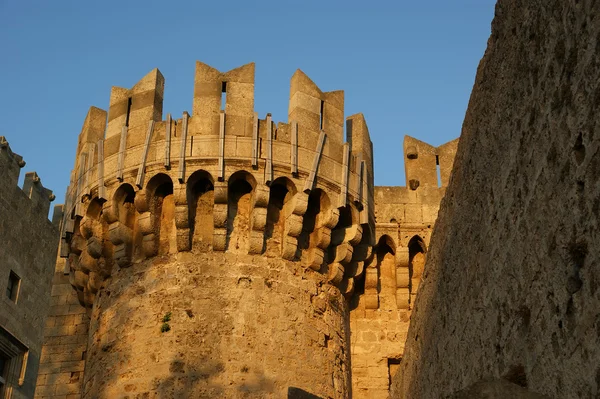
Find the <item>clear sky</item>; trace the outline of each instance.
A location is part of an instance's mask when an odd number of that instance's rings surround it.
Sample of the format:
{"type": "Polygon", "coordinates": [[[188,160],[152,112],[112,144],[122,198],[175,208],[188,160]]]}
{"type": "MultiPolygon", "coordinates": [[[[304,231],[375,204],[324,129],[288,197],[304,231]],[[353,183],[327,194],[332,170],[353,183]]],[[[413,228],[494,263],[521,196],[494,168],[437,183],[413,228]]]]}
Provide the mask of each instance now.
{"type": "Polygon", "coordinates": [[[271,111],[274,121],[287,121],[289,79],[299,67],[324,91],[345,90],[345,116],[362,112],[367,120],[375,153],[375,184],[380,185],[404,185],[402,154],[402,137],[407,134],[434,145],[440,145],[459,136],[478,64],[485,51],[495,4],[494,0],[362,1],[315,0],[293,1],[132,1],[0,0],[0,135],[6,136],[13,150],[23,156],[27,164],[22,172],[37,170],[45,186],[55,191],[58,203],[62,202],[74,159],[77,137],[88,109],[91,105],[107,109],[111,86],[130,87],[156,66],[166,78],[163,112],[179,116],[185,110],[191,112],[195,61],[200,60],[224,72],[250,62],[256,62],[255,109],[261,118],[271,111]]]}

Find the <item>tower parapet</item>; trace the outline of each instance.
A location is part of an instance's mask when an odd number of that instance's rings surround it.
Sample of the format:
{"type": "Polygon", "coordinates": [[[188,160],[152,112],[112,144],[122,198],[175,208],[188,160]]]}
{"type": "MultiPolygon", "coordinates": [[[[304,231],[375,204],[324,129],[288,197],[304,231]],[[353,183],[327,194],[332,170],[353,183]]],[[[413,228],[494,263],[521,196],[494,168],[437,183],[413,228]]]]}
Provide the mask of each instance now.
{"type": "MultiPolygon", "coordinates": [[[[8,142],[4,136],[0,136],[0,189],[4,190],[8,192],[17,189],[20,171],[26,164],[22,157],[12,151],[8,142]]],[[[42,185],[41,180],[36,172],[27,172],[25,176],[22,190],[26,196],[30,199],[32,204],[31,209],[47,218],[51,202],[56,198],[53,192],[42,185]]]]}
{"type": "MultiPolygon", "coordinates": [[[[273,123],[270,113],[261,119],[254,109],[254,63],[223,73],[198,61],[196,69],[192,116],[185,111],[180,118],[162,117],[164,77],[155,69],[131,89],[113,88],[108,113],[92,106],[84,122],[66,201],[61,250],[81,304],[92,309],[91,342],[100,346],[88,349],[89,370],[102,371],[113,349],[111,329],[129,335],[114,324],[117,309],[123,310],[124,297],[139,303],[141,297],[146,298],[141,306],[148,312],[158,312],[165,304],[153,304],[147,295],[148,286],[139,287],[139,298],[131,297],[123,282],[130,281],[131,273],[148,272],[162,262],[188,265],[190,270],[197,270],[193,257],[212,264],[203,272],[209,276],[215,263],[228,262],[232,269],[215,279],[225,278],[233,269],[250,277],[237,276],[234,286],[219,288],[233,291],[260,278],[269,289],[275,284],[289,288],[290,295],[279,292],[269,299],[257,291],[256,295],[280,309],[278,327],[292,330],[299,340],[277,364],[267,366],[268,359],[257,359],[265,365],[263,373],[273,373],[289,361],[305,371],[274,376],[273,393],[281,391],[283,384],[307,384],[311,379],[320,394],[343,398],[349,391],[347,311],[344,299],[354,291],[354,279],[362,273],[365,260],[372,256],[374,229],[372,146],[364,118],[360,113],[344,120],[344,92],[322,92],[300,69],[292,76],[288,122],[273,123]],[[313,374],[307,354],[313,351],[327,351],[319,355],[331,371],[313,374]],[[291,308],[285,295],[301,296],[291,308]],[[350,140],[343,142],[344,121],[350,140]],[[264,275],[275,271],[275,278],[264,275]]],[[[272,320],[241,333],[249,342],[276,326],[272,320]]],[[[90,371],[85,378],[84,396],[106,388],[90,371]]],[[[230,302],[223,310],[228,314],[237,306],[230,302]]],[[[233,330],[248,328],[234,322],[233,330]]],[[[240,356],[233,347],[223,351],[240,356]]],[[[185,299],[177,295],[173,302],[185,299]]]]}

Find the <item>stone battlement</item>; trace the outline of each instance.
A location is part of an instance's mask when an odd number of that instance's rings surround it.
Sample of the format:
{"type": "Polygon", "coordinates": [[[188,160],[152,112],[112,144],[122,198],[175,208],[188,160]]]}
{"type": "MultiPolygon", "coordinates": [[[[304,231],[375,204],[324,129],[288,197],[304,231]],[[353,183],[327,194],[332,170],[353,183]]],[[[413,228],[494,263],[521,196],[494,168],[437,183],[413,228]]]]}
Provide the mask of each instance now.
{"type": "Polygon", "coordinates": [[[91,307],[94,295],[116,265],[122,268],[156,255],[193,250],[263,254],[299,262],[307,268],[324,274],[348,296],[353,291],[353,278],[360,274],[373,242],[374,220],[372,146],[364,117],[360,113],[344,119],[342,91],[323,92],[299,69],[291,79],[288,123],[274,124],[269,113],[261,120],[254,111],[254,63],[224,73],[199,62],[196,66],[193,115],[183,112],[182,118],[161,120],[164,79],[156,68],[130,89],[112,88],[109,113],[93,106],[86,117],[79,139],[76,161],[67,195],[60,256],[70,258],[67,264],[82,302],[91,307]],[[342,140],[345,121],[348,141],[342,140]]]}
{"type": "MultiPolygon", "coordinates": [[[[20,169],[24,167],[26,163],[21,156],[12,151],[8,142],[4,136],[0,136],[0,186],[2,190],[9,190],[18,189],[18,182],[20,174],[20,169]]],[[[55,198],[53,192],[42,185],[40,177],[34,172],[27,172],[25,176],[22,191],[31,201],[31,207],[27,207],[34,212],[47,217],[51,203],[55,198]]],[[[62,215],[62,206],[56,206],[54,212],[53,223],[58,223],[62,215]]]]}

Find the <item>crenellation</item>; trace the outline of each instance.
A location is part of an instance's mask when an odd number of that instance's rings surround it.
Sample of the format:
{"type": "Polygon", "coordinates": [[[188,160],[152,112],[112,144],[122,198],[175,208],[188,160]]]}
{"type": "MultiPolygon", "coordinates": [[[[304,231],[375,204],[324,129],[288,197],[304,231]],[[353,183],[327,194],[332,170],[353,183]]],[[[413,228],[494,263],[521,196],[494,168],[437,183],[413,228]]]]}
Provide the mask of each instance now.
{"type": "Polygon", "coordinates": [[[39,214],[48,215],[50,206],[50,202],[54,201],[55,197],[51,190],[44,188],[39,177],[36,172],[27,172],[23,184],[23,191],[32,202],[33,207],[39,214]]]}
{"type": "MultiPolygon", "coordinates": [[[[337,377],[312,384],[331,397],[344,397],[349,390],[349,354],[357,377],[353,382],[355,398],[385,392],[404,348],[403,342],[422,272],[422,267],[457,141],[436,148],[406,137],[405,142],[407,168],[418,184],[406,187],[374,187],[372,144],[363,114],[343,118],[344,92],[323,92],[300,70],[291,78],[289,122],[274,123],[270,114],[260,117],[253,110],[254,63],[224,73],[199,62],[196,66],[193,114],[157,121],[158,105],[132,106],[138,98],[162,99],[163,78],[156,69],[126,93],[114,88],[105,137],[98,136],[103,124],[84,122],[80,145],[65,208],[61,252],[73,291],[70,299],[84,306],[63,303],[57,296],[55,319],[47,326],[51,334],[66,334],[60,327],[71,315],[90,315],[90,341],[85,363],[96,375],[84,373],[79,386],[85,398],[106,388],[97,375],[111,374],[110,357],[133,342],[125,332],[128,321],[115,319],[114,314],[130,314],[149,331],[167,310],[163,302],[153,302],[154,291],[186,303],[191,310],[200,306],[180,296],[191,280],[199,296],[205,289],[215,301],[225,290],[235,294],[236,311],[246,312],[255,302],[240,300],[251,292],[261,295],[275,287],[299,287],[295,279],[300,275],[305,283],[295,300],[311,312],[309,327],[295,341],[309,352],[327,349],[336,359],[326,365],[327,372],[337,377]],[[213,281],[196,281],[202,273],[181,277],[178,261],[195,270],[199,258],[231,263],[201,265],[203,271],[219,266],[225,273],[217,295],[213,281]],[[141,272],[148,273],[142,286],[132,280],[132,288],[122,282],[141,272]],[[177,281],[160,275],[159,263],[179,276],[177,281]],[[352,328],[347,342],[342,337],[348,310],[352,328]],[[130,97],[129,114],[116,115],[130,97]],[[120,120],[119,132],[110,136],[111,123],[120,120]],[[137,312],[143,308],[154,315],[142,320],[137,312]],[[440,164],[442,186],[438,186],[436,162],[440,164]],[[280,281],[282,270],[294,273],[280,281]],[[234,276],[228,274],[228,267],[238,268],[234,276]],[[175,284],[181,285],[181,291],[172,291],[175,284]],[[269,265],[264,271],[254,264],[269,265]],[[345,126],[348,142],[342,139],[345,126]]],[[[236,354],[238,341],[251,342],[267,326],[284,329],[299,318],[279,310],[282,315],[274,325],[267,321],[251,329],[235,324],[233,336],[224,325],[230,322],[229,316],[215,317],[215,331],[227,331],[220,336],[226,346],[210,346],[236,354]]],[[[278,367],[256,350],[258,361],[278,376],[278,367]]],[[[87,321],[81,320],[66,335],[87,332],[87,321]]],[[[290,377],[313,381],[322,377],[322,370],[318,377],[310,371],[290,377]]],[[[309,362],[314,356],[304,353],[293,362],[309,362]]],[[[141,359],[136,374],[149,366],[141,359]]],[[[139,374],[136,381],[143,385],[146,377],[139,374]]],[[[94,109],[88,114],[101,115],[105,111],[94,109]]],[[[306,363],[302,370],[313,370],[306,363]]]]}
{"type": "Polygon", "coordinates": [[[18,187],[19,171],[25,164],[21,156],[13,153],[5,137],[0,137],[0,279],[4,293],[0,297],[0,355],[2,359],[1,392],[16,398],[33,398],[40,360],[42,344],[42,330],[48,310],[48,299],[56,255],[58,236],[58,229],[62,215],[62,206],[55,207],[52,222],[48,218],[50,203],[54,198],[52,191],[44,188],[36,171],[25,173],[22,189],[18,187]]]}
{"type": "MultiPolygon", "coordinates": [[[[445,191],[446,184],[438,186],[436,171],[436,155],[442,153],[445,165],[453,163],[452,150],[456,148],[457,140],[443,145],[437,148],[406,136],[404,146],[407,174],[407,187],[376,187],[372,190],[364,189],[371,194],[374,202],[375,233],[374,238],[376,244],[371,255],[365,261],[364,281],[352,298],[350,316],[352,336],[351,340],[353,385],[353,398],[387,397],[391,380],[402,357],[409,323],[420,282],[427,251],[440,203],[445,191]],[[420,182],[411,187],[409,178],[420,182]]],[[[358,124],[351,123],[346,127],[353,149],[372,148],[368,135],[360,136],[355,128],[358,124]]],[[[353,158],[354,167],[367,164],[362,152],[358,152],[353,158]]],[[[365,158],[371,154],[366,150],[365,158]]]]}

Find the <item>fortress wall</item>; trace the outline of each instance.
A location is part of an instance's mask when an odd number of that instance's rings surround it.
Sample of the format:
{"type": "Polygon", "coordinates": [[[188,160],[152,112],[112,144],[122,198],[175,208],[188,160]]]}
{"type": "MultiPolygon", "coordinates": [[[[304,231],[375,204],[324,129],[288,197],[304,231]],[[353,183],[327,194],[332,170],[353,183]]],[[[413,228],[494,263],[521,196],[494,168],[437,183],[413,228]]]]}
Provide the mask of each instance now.
{"type": "Polygon", "coordinates": [[[349,394],[349,358],[347,312],[346,301],[336,288],[314,278],[297,278],[304,271],[295,263],[272,258],[213,252],[200,254],[184,253],[154,258],[120,271],[117,279],[112,279],[100,293],[92,315],[84,397],[113,398],[126,394],[132,397],[217,397],[238,398],[247,397],[278,398],[287,397],[288,388],[294,387],[325,397],[346,398],[349,394]],[[170,312],[169,331],[161,332],[164,315],[170,312]]]}
{"type": "Polygon", "coordinates": [[[42,331],[49,308],[49,294],[56,255],[59,234],[58,225],[62,215],[62,206],[55,207],[53,222],[48,219],[50,203],[54,198],[53,192],[45,188],[35,171],[26,173],[22,189],[17,186],[20,170],[25,164],[21,156],[13,153],[5,137],[0,137],[0,289],[0,355],[5,362],[5,368],[1,370],[4,381],[2,393],[16,399],[33,397],[42,354],[42,331]]]}
{"type": "MultiPolygon", "coordinates": [[[[69,385],[86,397],[110,397],[121,389],[133,392],[225,392],[225,396],[249,393],[280,396],[285,390],[294,389],[334,398],[348,397],[350,390],[348,312],[346,300],[352,295],[374,244],[374,219],[372,147],[364,117],[359,113],[345,119],[354,126],[355,144],[343,142],[343,92],[323,92],[299,70],[290,85],[290,121],[275,124],[269,113],[262,119],[253,111],[254,65],[249,64],[225,73],[197,62],[193,115],[161,118],[164,80],[156,69],[130,89],[113,88],[108,113],[92,106],[83,127],[66,200],[60,255],[67,260],[63,267],[82,307],[72,312],[90,313],[89,336],[84,356],[85,374],[69,385]],[[167,349],[154,344],[156,321],[166,305],[159,298],[167,298],[173,306],[173,317],[181,317],[182,306],[193,299],[188,330],[174,330],[175,343],[167,349]],[[206,335],[201,323],[208,320],[217,324],[214,332],[206,335]],[[203,371],[197,362],[217,364],[216,370],[203,371]],[[156,381],[170,373],[166,385],[157,388],[156,381]],[[272,283],[246,284],[245,279],[259,282],[277,277],[272,283]],[[240,305],[240,298],[249,296],[258,301],[240,305]],[[263,310],[273,317],[255,323],[263,310]],[[188,353],[191,361],[181,366],[180,357],[188,353]],[[169,354],[170,360],[161,359],[161,350],[169,354]],[[210,342],[198,349],[204,336],[210,342]],[[263,285],[275,287],[267,295],[263,285]],[[246,365],[248,356],[254,356],[252,365],[246,365]],[[122,372],[125,364],[132,370],[129,374],[122,372]],[[293,335],[298,341],[286,342],[293,335]]],[[[82,315],[76,328],[65,330],[77,343],[89,324],[82,315]]],[[[62,381],[55,381],[45,389],[56,394],[62,381]]],[[[56,278],[56,284],[64,287],[64,275],[56,278]]],[[[81,354],[79,346],[64,349],[81,354]]],[[[47,341],[48,350],[57,343],[47,341]]]]}
{"type": "Polygon", "coordinates": [[[411,315],[434,225],[436,220],[440,202],[444,195],[446,178],[442,172],[442,184],[438,186],[436,166],[436,157],[443,159],[442,165],[451,170],[457,139],[436,148],[406,135],[404,140],[406,172],[416,184],[411,187],[375,187],[374,193],[376,228],[374,255],[366,265],[365,278],[362,286],[358,288],[350,304],[353,397],[357,399],[366,398],[378,399],[388,397],[390,385],[402,359],[411,315]]]}
{"type": "Polygon", "coordinates": [[[434,232],[400,370],[396,377],[394,397],[418,398],[465,397],[496,391],[498,397],[513,397],[520,384],[520,394],[534,397],[533,392],[556,398],[590,398],[600,396],[599,363],[600,291],[598,285],[600,250],[599,226],[600,170],[600,129],[598,111],[600,92],[600,3],[589,0],[573,1],[535,1],[499,0],[487,50],[479,67],[464,124],[454,168],[434,232]],[[503,392],[503,381],[513,383],[503,392]]]}

